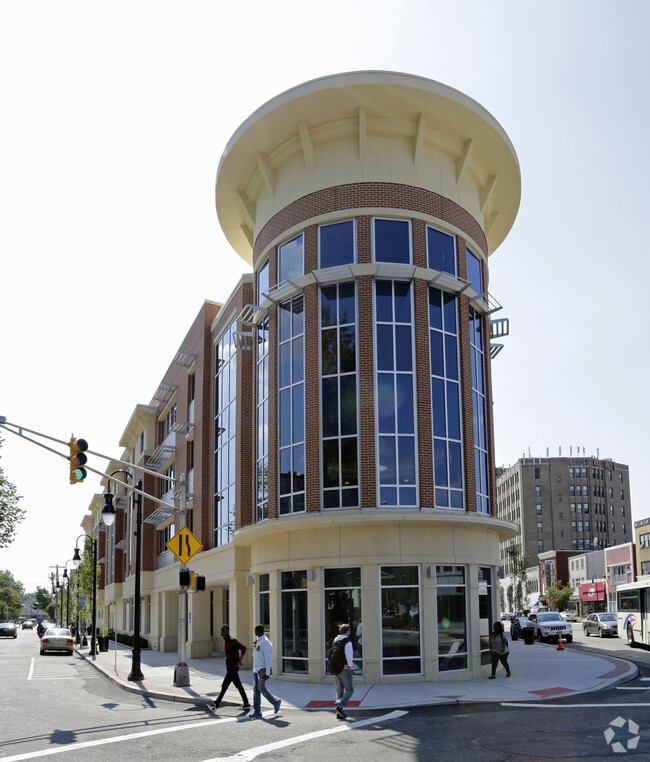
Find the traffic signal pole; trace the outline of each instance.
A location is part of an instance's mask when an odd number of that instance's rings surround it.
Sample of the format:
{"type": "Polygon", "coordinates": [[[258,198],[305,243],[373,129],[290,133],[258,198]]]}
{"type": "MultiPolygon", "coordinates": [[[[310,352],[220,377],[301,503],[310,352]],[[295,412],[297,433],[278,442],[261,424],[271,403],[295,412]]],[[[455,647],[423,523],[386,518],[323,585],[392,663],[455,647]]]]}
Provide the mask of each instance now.
{"type": "MultiPolygon", "coordinates": [[[[189,672],[189,668],[186,662],[187,619],[188,603],[188,596],[187,587],[179,585],[179,608],[178,631],[178,660],[174,670],[174,686],[179,687],[185,687],[190,686],[189,672]]],[[[186,484],[186,475],[182,474],[180,480],[181,487],[180,526],[181,530],[186,524],[186,515],[187,511],[186,506],[187,499],[186,484]]],[[[187,567],[182,564],[182,570],[185,571],[187,567]]]]}

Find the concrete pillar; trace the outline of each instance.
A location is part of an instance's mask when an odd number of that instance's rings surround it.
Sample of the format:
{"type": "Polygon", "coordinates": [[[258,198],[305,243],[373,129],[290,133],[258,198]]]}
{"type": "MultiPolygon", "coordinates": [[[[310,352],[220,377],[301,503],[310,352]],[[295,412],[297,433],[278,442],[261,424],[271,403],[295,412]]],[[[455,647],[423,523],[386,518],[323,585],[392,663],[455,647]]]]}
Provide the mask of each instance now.
{"type": "Polygon", "coordinates": [[[161,593],[161,610],[160,614],[161,630],[161,635],[159,643],[161,651],[170,652],[178,650],[178,591],[174,590],[161,593]]]}
{"type": "Polygon", "coordinates": [[[253,661],[253,653],[252,646],[254,638],[254,626],[258,623],[253,621],[253,614],[254,586],[247,586],[246,575],[237,573],[237,575],[229,580],[229,620],[230,634],[247,647],[247,651],[242,661],[242,669],[252,669],[253,661]]]}
{"type": "Polygon", "coordinates": [[[212,641],[210,635],[210,591],[188,593],[188,658],[206,658],[212,656],[212,641]]]}

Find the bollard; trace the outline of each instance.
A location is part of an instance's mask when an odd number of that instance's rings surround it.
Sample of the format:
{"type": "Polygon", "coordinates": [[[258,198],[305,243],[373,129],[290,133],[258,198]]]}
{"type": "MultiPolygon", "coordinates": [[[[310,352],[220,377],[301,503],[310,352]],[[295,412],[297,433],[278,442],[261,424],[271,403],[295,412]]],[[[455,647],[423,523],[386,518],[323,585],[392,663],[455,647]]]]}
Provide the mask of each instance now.
{"type": "Polygon", "coordinates": [[[565,650],[563,644],[562,635],[560,632],[558,639],[558,645],[556,650],[562,651],[565,650]]]}

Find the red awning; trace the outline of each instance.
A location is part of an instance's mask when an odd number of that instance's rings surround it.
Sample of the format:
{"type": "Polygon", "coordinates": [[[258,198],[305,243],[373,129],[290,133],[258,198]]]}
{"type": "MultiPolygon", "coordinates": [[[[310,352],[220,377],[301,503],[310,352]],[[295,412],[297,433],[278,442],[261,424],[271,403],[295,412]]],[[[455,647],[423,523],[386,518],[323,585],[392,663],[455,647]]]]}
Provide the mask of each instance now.
{"type": "Polygon", "coordinates": [[[602,601],[606,600],[606,586],[605,582],[590,582],[588,583],[584,583],[580,585],[579,596],[581,601],[602,601]]]}

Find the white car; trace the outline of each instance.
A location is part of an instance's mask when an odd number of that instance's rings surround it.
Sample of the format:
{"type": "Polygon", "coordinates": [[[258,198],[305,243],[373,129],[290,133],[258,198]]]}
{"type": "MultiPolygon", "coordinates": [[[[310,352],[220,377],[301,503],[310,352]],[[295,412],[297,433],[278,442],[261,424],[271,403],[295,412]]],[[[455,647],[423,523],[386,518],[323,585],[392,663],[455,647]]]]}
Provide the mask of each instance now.
{"type": "Polygon", "coordinates": [[[576,622],[577,620],[577,615],[575,611],[573,610],[566,610],[562,612],[560,612],[560,614],[566,621],[571,622],[576,622]]]}
{"type": "Polygon", "coordinates": [[[560,634],[562,639],[568,643],[573,642],[573,636],[572,625],[563,618],[558,612],[552,611],[545,611],[547,612],[533,613],[529,614],[527,627],[532,627],[535,633],[535,638],[541,642],[553,640],[558,641],[560,634]]]}

